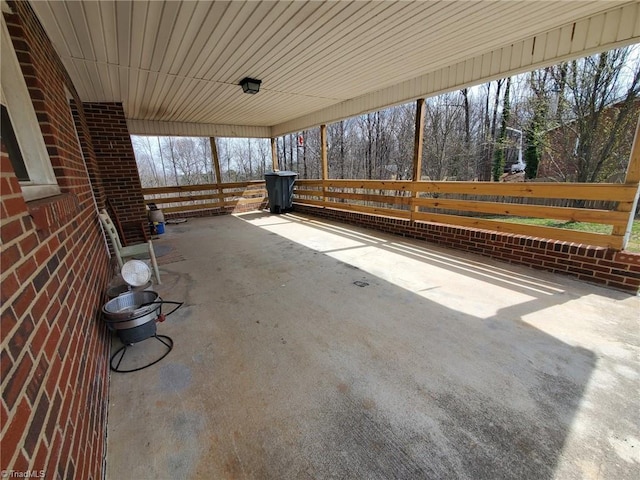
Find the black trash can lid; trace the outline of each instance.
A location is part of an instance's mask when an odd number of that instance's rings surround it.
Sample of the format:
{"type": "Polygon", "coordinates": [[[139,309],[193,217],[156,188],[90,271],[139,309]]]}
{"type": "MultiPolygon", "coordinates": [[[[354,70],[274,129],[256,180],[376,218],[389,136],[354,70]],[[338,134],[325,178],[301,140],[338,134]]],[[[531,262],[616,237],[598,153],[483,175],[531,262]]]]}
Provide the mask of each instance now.
{"type": "Polygon", "coordinates": [[[293,176],[298,176],[298,172],[288,171],[273,171],[271,172],[267,172],[266,171],[265,176],[282,176],[286,177],[293,176]]]}

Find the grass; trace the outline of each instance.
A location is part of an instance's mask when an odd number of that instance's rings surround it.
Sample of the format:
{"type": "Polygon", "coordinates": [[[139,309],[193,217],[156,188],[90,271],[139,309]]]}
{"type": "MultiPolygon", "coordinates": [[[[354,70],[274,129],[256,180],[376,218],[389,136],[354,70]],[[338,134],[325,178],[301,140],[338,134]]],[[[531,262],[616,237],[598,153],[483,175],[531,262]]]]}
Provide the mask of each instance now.
{"type": "MultiPolygon", "coordinates": [[[[547,219],[512,217],[495,217],[495,219],[507,222],[559,228],[596,233],[607,234],[611,233],[612,226],[606,225],[583,222],[562,221],[547,219]]],[[[640,220],[634,220],[631,235],[627,246],[625,250],[632,252],[640,252],[640,220]]]]}

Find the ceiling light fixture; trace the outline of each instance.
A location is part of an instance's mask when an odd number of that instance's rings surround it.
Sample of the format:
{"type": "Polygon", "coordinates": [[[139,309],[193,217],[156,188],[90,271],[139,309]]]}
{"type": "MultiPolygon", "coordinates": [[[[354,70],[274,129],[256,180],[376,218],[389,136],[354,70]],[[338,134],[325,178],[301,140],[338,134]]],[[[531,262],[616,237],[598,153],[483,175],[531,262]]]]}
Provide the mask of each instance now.
{"type": "Polygon", "coordinates": [[[242,80],[239,84],[242,88],[244,93],[255,94],[259,92],[260,86],[262,82],[259,80],[247,77],[242,80]]]}

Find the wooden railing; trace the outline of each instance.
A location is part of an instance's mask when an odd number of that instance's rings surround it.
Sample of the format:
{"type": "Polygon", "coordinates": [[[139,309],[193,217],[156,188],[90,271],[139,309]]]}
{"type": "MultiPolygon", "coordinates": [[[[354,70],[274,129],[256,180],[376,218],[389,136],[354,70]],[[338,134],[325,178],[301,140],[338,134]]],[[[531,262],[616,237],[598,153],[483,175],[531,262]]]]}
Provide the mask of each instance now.
{"type": "Polygon", "coordinates": [[[619,249],[623,246],[624,232],[638,185],[616,184],[490,183],[476,182],[435,182],[344,180],[297,180],[295,186],[295,203],[400,218],[418,222],[428,222],[475,228],[619,249]],[[593,223],[612,226],[611,233],[597,233],[507,222],[482,216],[522,217],[593,223]]]}
{"type": "Polygon", "coordinates": [[[146,203],[154,202],[165,214],[192,212],[200,210],[218,209],[231,210],[235,208],[252,205],[258,205],[264,202],[266,197],[265,181],[250,181],[231,183],[173,186],[169,187],[147,188],[141,189],[146,203]]]}
{"type": "MultiPolygon", "coordinates": [[[[625,184],[531,183],[436,182],[346,180],[297,180],[294,189],[294,203],[406,219],[411,221],[439,223],[620,249],[623,243],[624,233],[637,187],[625,184]],[[612,227],[610,233],[598,233],[508,222],[494,217],[522,217],[593,223],[612,227]]],[[[264,180],[218,184],[191,185],[142,189],[146,202],[154,202],[167,214],[192,212],[202,210],[245,210],[265,204],[266,193],[264,180]]]]}

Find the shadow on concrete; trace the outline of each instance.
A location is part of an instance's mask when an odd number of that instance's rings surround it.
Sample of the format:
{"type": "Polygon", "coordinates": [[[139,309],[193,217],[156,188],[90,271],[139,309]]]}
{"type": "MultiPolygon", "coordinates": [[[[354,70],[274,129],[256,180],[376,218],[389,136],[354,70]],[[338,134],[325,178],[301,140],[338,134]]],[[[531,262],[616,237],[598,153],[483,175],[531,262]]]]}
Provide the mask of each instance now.
{"type": "MultiPolygon", "coordinates": [[[[403,255],[434,266],[440,266],[476,279],[507,287],[511,290],[529,294],[539,293],[552,295],[565,291],[564,285],[556,281],[557,274],[539,271],[486,258],[476,254],[447,249],[421,240],[407,240],[402,237],[363,228],[344,225],[317,217],[289,213],[281,216],[281,220],[259,225],[263,227],[284,224],[289,221],[295,222],[354,240],[361,245],[349,246],[339,250],[357,249],[371,246],[403,255]]],[[[599,293],[613,299],[622,299],[630,297],[628,293],[608,289],[604,289],[599,293]]],[[[244,220],[255,220],[274,215],[267,212],[260,211],[241,215],[244,220]]],[[[337,250],[325,249],[322,253],[329,254],[337,250]]],[[[578,291],[582,282],[575,281],[578,291]]],[[[563,279],[574,282],[569,276],[563,279]]]]}
{"type": "MultiPolygon", "coordinates": [[[[165,363],[143,371],[136,378],[112,377],[111,396],[119,399],[118,411],[110,412],[109,455],[109,478],[140,473],[158,478],[210,476],[214,478],[468,479],[551,479],[561,460],[571,468],[577,460],[562,451],[597,360],[590,350],[574,347],[522,321],[522,316],[577,298],[553,281],[460,255],[437,253],[378,234],[350,229],[294,215],[277,216],[260,213],[192,221],[170,239],[186,261],[166,267],[162,287],[187,304],[161,330],[174,338],[175,348],[165,363]],[[506,306],[490,316],[476,316],[410,291],[365,270],[265,229],[290,223],[315,229],[323,235],[339,236],[422,262],[427,276],[434,265],[470,276],[482,289],[494,284],[527,296],[529,300],[506,306]],[[126,429],[127,408],[136,409],[137,426],[126,429]],[[145,458],[146,471],[124,458],[145,458]],[[128,448],[118,452],[119,439],[127,438],[128,448]],[[137,394],[136,381],[148,386],[137,394]]],[[[617,476],[615,464],[603,474],[617,476]]]]}
{"type": "MultiPolygon", "coordinates": [[[[333,451],[335,457],[323,465],[330,466],[331,476],[357,478],[552,478],[557,457],[562,450],[564,439],[595,361],[594,355],[586,349],[572,347],[522,322],[506,323],[498,319],[521,317],[538,309],[567,301],[567,295],[558,295],[550,302],[548,296],[563,293],[562,285],[508,268],[500,269],[467,255],[443,255],[441,249],[436,253],[416,246],[416,242],[400,243],[390,236],[364,232],[288,213],[287,219],[396,253],[459,272],[485,282],[507,286],[512,290],[545,297],[542,302],[535,299],[500,310],[494,317],[485,319],[464,316],[416,296],[407,300],[424,313],[419,330],[424,334],[420,342],[425,356],[422,366],[435,372],[422,372],[423,380],[414,385],[442,420],[436,434],[428,429],[420,431],[395,431],[390,421],[377,417],[365,407],[366,399],[346,395],[333,411],[332,428],[325,444],[324,456],[333,451]],[[467,383],[471,378],[491,377],[492,389],[475,389],[467,383]],[[432,386],[450,382],[443,391],[432,386]]],[[[404,328],[392,299],[406,300],[406,292],[384,281],[367,278],[373,287],[385,291],[380,297],[390,300],[386,307],[389,325],[384,343],[398,337],[397,349],[403,349],[402,335],[391,331],[404,328]]],[[[353,295],[341,300],[354,302],[365,320],[368,309],[357,299],[358,290],[354,289],[353,295]]],[[[394,376],[410,381],[400,365],[394,376]]],[[[263,217],[261,213],[241,216],[246,220],[263,217]]],[[[282,223],[270,221],[260,227],[282,223]]]]}

